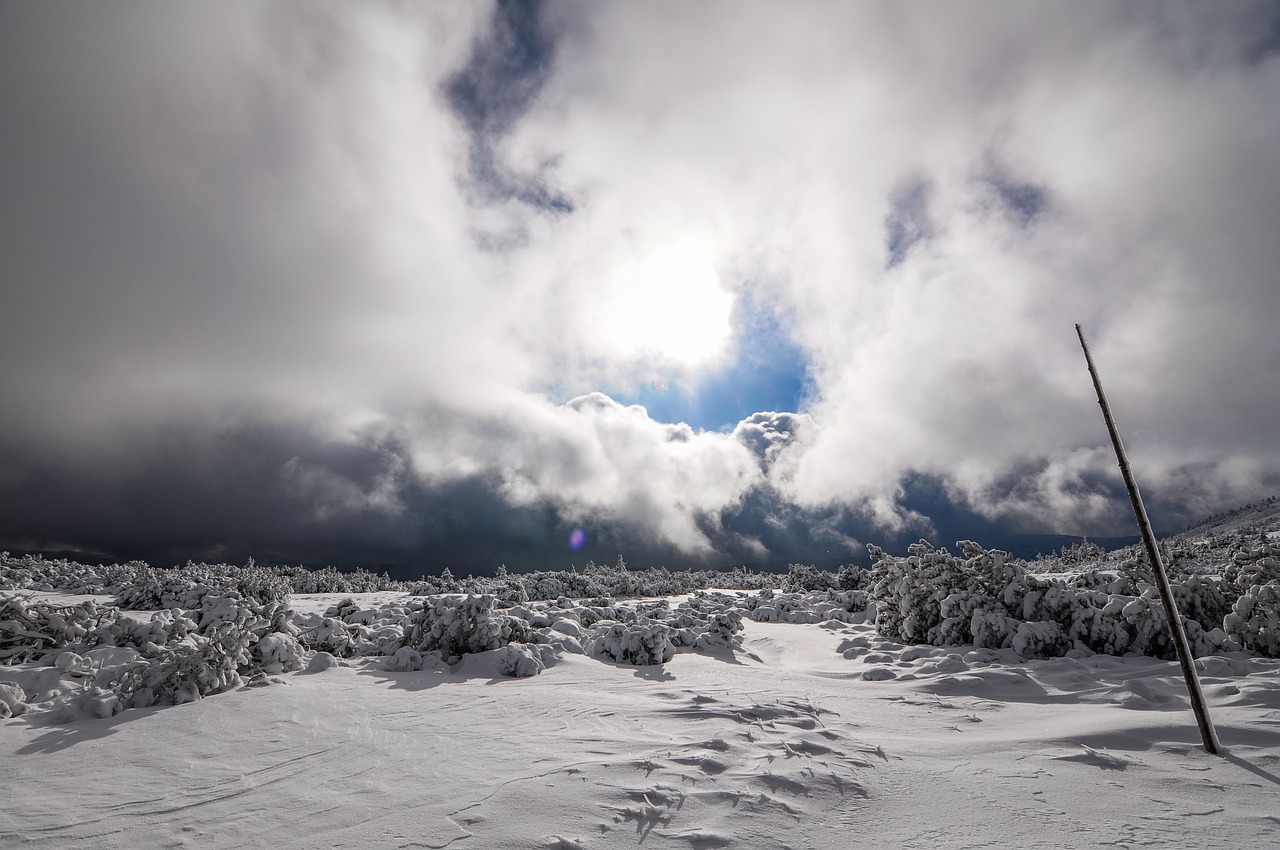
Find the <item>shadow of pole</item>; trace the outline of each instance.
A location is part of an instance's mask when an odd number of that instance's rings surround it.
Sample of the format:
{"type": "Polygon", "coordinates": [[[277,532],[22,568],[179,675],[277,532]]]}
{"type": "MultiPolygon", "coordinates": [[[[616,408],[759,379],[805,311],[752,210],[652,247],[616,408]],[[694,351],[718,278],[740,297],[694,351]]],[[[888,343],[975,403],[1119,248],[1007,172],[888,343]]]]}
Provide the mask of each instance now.
{"type": "Polygon", "coordinates": [[[1265,780],[1280,786],[1280,777],[1249,762],[1229,752],[1223,752],[1223,759],[1265,780]]]}

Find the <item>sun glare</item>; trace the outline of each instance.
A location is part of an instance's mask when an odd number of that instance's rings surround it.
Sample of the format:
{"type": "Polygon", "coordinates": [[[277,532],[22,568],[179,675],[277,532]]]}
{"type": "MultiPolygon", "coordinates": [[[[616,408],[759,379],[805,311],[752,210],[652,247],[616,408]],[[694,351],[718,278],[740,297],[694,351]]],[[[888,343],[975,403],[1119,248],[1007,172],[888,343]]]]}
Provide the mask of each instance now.
{"type": "Polygon", "coordinates": [[[714,359],[724,351],[730,336],[733,296],[722,286],[710,252],[707,247],[685,242],[662,249],[616,275],[612,285],[613,295],[606,308],[603,330],[611,344],[629,355],[656,354],[687,367],[694,367],[714,359]]]}

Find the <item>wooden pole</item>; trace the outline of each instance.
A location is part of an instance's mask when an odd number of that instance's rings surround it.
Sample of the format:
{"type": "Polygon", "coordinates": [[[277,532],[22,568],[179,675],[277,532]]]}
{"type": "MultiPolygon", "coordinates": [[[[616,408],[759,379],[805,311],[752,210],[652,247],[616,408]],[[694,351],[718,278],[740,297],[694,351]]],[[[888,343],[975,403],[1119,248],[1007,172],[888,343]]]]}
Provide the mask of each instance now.
{"type": "Polygon", "coordinates": [[[1172,593],[1152,529],[1118,431],[1080,324],[1076,324],[1075,328],[1080,341],[1125,484],[1127,488],[1150,563],[1153,570],[1179,660],[1206,751],[1212,754],[1220,753],[1221,745],[1211,720],[1195,667],[1189,644],[1172,593]]]}

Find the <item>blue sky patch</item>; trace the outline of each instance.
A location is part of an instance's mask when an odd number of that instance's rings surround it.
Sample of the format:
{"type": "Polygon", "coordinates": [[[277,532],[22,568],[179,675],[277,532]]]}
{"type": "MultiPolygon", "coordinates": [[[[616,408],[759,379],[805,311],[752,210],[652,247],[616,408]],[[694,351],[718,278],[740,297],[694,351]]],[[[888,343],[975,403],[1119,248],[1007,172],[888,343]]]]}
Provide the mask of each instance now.
{"type": "Polygon", "coordinates": [[[622,403],[644,405],[653,419],[666,422],[685,422],[698,429],[717,430],[731,427],[751,414],[762,411],[798,411],[808,390],[808,359],[803,351],[793,340],[774,308],[748,294],[738,301],[734,314],[735,358],[721,369],[703,376],[693,385],[672,382],[665,386],[644,385],[636,393],[618,393],[613,396],[622,403]]]}

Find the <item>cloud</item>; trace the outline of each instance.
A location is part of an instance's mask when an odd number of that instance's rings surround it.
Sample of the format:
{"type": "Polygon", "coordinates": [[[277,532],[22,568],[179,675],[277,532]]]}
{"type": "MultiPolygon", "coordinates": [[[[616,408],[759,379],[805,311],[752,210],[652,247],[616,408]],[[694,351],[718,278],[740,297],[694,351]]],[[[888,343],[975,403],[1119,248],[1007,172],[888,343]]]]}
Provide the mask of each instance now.
{"type": "Polygon", "coordinates": [[[475,558],[559,559],[570,522],[590,524],[601,544],[708,562],[849,552],[861,540],[952,528],[963,518],[989,530],[1116,533],[1128,520],[1072,326],[1084,323],[1147,497],[1169,526],[1276,490],[1280,475],[1273,423],[1280,401],[1276,224],[1280,218],[1280,14],[1273,4],[807,4],[725,3],[502,4],[115,5],[108,11],[53,4],[0,6],[0,207],[0,312],[13,319],[0,340],[0,496],[6,540],[57,541],[122,551],[145,539],[169,548],[266,545],[281,553],[476,553],[475,558]],[[720,393],[763,357],[760,327],[803,382],[800,410],[759,413],[720,434],[673,425],[613,399],[664,386],[720,393]]]}
{"type": "MultiPolygon", "coordinates": [[[[584,210],[647,211],[632,227],[658,221],[713,234],[742,267],[775,273],[814,365],[818,396],[808,412],[823,425],[795,462],[794,497],[809,506],[869,498],[892,506],[908,473],[942,474],[976,509],[1029,516],[1028,521],[1079,527],[1098,521],[1097,491],[1050,490],[1038,504],[1013,510],[1003,474],[1043,458],[1104,445],[1071,325],[1083,320],[1111,368],[1113,394],[1126,400],[1136,453],[1148,462],[1154,491],[1174,484],[1165,469],[1192,455],[1205,476],[1175,478],[1192,501],[1209,492],[1257,495],[1277,478],[1263,406],[1280,399],[1271,374],[1249,389],[1232,376],[1280,353],[1268,325],[1278,306],[1276,244],[1264,236],[1277,222],[1276,122],[1255,115],[1277,88],[1276,58],[1261,49],[1253,27],[1275,28],[1274,10],[1244,4],[1201,15],[1184,7],[1141,15],[1115,6],[1014,8],[1000,4],[960,10],[859,8],[834,11],[817,34],[802,11],[784,22],[760,6],[666,8],[663,18],[617,7],[593,17],[590,36],[575,46],[578,70],[559,77],[561,102],[523,125],[532,148],[557,137],[566,151],[561,179],[579,187],[584,210]],[[1243,478],[1232,458],[1241,444],[1250,445],[1268,474],[1243,478]],[[1145,449],[1139,438],[1157,426],[1164,436],[1145,449]]],[[[581,227],[617,220],[582,218],[581,227]]]]}

